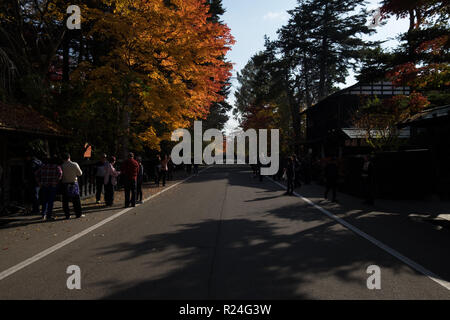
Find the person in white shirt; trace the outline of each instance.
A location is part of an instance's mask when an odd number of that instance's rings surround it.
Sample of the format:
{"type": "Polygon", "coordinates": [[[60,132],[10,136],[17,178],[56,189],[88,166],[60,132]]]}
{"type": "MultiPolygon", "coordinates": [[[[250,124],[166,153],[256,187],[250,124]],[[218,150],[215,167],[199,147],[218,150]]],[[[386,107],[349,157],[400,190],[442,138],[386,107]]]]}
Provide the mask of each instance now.
{"type": "Polygon", "coordinates": [[[63,209],[67,220],[70,218],[69,200],[72,202],[74,209],[76,217],[79,218],[83,216],[82,213],[80,194],[78,182],[78,177],[82,176],[82,171],[79,166],[77,162],[72,162],[70,158],[70,154],[66,153],[63,158],[64,162],[61,167],[63,172],[62,182],[63,184],[63,209]]]}

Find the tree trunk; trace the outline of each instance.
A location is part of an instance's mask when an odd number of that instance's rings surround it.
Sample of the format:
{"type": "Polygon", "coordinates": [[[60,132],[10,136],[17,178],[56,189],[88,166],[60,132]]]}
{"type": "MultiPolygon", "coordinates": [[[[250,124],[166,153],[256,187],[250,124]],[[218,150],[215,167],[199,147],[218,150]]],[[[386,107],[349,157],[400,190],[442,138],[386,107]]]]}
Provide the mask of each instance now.
{"type": "Polygon", "coordinates": [[[408,55],[410,60],[413,59],[414,55],[414,50],[413,45],[411,39],[411,35],[415,28],[415,13],[414,9],[410,9],[412,10],[409,10],[409,14],[410,24],[409,28],[407,32],[407,39],[408,55]]]}
{"type": "Polygon", "coordinates": [[[408,31],[411,32],[415,27],[415,16],[414,9],[410,9],[409,12],[409,18],[410,22],[409,29],[408,31]]]}
{"type": "Polygon", "coordinates": [[[308,75],[309,73],[309,68],[308,66],[306,54],[304,52],[303,59],[303,70],[305,86],[306,107],[309,108],[312,106],[312,96],[310,88],[310,80],[308,75]]]}
{"type": "Polygon", "coordinates": [[[328,65],[327,64],[328,40],[328,30],[327,26],[328,20],[328,3],[325,7],[323,22],[323,28],[322,43],[321,47],[322,47],[321,53],[319,56],[321,57],[320,66],[320,70],[319,91],[319,100],[326,97],[328,93],[327,86],[327,69],[328,65]]]}
{"type": "Polygon", "coordinates": [[[121,155],[122,159],[127,159],[127,157],[129,150],[129,146],[130,124],[130,114],[128,110],[129,104],[129,98],[127,98],[127,102],[122,111],[122,124],[121,133],[122,131],[121,140],[121,148],[122,146],[121,155]]]}
{"type": "Polygon", "coordinates": [[[290,108],[292,116],[293,124],[294,136],[293,134],[294,140],[294,146],[295,154],[299,156],[300,150],[300,146],[302,137],[301,132],[301,123],[300,114],[298,106],[295,102],[295,99],[291,98],[290,99],[290,108]]]}
{"type": "Polygon", "coordinates": [[[301,135],[301,123],[299,106],[295,98],[293,90],[291,89],[290,88],[289,84],[287,82],[287,93],[289,105],[290,110],[292,119],[294,144],[294,151],[296,155],[299,155],[300,151],[301,135]]]}

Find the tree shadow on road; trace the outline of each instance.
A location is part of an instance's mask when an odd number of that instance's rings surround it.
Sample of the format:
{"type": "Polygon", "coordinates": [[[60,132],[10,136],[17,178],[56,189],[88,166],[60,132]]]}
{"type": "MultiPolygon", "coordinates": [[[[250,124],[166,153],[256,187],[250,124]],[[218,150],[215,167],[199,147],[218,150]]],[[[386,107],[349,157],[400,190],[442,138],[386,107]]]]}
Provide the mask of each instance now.
{"type": "Polygon", "coordinates": [[[263,197],[247,200],[244,202],[256,202],[261,201],[272,200],[280,197],[282,195],[278,195],[274,196],[263,197]]]}
{"type": "MultiPolygon", "coordinates": [[[[342,226],[299,199],[298,201],[263,211],[249,213],[247,218],[236,218],[212,219],[190,224],[179,225],[170,232],[149,235],[136,242],[123,242],[102,249],[101,255],[118,256],[116,264],[125,263],[136,266],[137,280],[133,282],[122,282],[119,274],[96,284],[108,286],[110,292],[104,299],[298,299],[363,299],[398,298],[396,283],[384,283],[384,292],[369,291],[366,286],[368,266],[375,264],[386,270],[404,277],[424,278],[424,276],[412,270],[402,262],[342,226]]],[[[244,177],[230,173],[210,171],[208,175],[195,177],[189,183],[200,183],[213,179],[227,179],[230,186],[242,186],[244,177]]],[[[252,180],[250,184],[255,195],[264,192],[278,193],[272,197],[277,199],[283,191],[276,185],[252,180]]],[[[412,292],[403,292],[405,299],[411,293],[422,290],[419,280],[409,285],[412,292]]],[[[388,223],[390,218],[374,216],[368,223],[388,223]]],[[[354,212],[354,218],[363,216],[367,212],[362,209],[354,212]]],[[[270,199],[256,197],[252,203],[270,199]]],[[[423,296],[432,295],[435,291],[423,292],[423,296]]]]}
{"type": "Polygon", "coordinates": [[[120,261],[129,263],[146,261],[145,269],[153,275],[131,285],[108,279],[110,294],[104,299],[311,299],[320,296],[326,298],[375,298],[376,296],[366,288],[366,268],[375,262],[384,267],[388,267],[400,272],[412,272],[403,264],[380,251],[367,250],[367,244],[346,230],[337,227],[334,222],[321,222],[310,228],[290,234],[285,234],[274,225],[262,220],[233,219],[220,222],[211,220],[196,224],[184,225],[179,231],[148,236],[139,243],[122,243],[104,249],[103,255],[121,255],[120,261]],[[212,235],[218,230],[220,224],[220,238],[219,243],[214,243],[212,235]],[[308,293],[313,286],[324,287],[317,295],[308,293]]]}

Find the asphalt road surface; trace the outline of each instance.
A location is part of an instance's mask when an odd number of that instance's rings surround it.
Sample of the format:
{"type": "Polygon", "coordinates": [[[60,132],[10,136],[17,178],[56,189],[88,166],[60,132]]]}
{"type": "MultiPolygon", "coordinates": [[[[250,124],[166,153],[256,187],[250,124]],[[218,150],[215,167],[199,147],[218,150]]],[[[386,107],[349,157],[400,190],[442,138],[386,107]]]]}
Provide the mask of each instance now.
{"type": "MultiPolygon", "coordinates": [[[[126,213],[0,280],[0,299],[450,299],[449,289],[409,266],[381,248],[335,221],[300,198],[285,195],[281,187],[265,178],[263,183],[252,177],[249,168],[236,166],[211,167],[211,168],[126,213]],[[81,271],[81,290],[68,290],[66,283],[70,275],[65,272],[69,265],[78,265],[81,271]],[[381,290],[367,289],[367,266],[378,265],[381,271],[381,290]]],[[[8,267],[19,262],[10,260],[8,267]]]]}

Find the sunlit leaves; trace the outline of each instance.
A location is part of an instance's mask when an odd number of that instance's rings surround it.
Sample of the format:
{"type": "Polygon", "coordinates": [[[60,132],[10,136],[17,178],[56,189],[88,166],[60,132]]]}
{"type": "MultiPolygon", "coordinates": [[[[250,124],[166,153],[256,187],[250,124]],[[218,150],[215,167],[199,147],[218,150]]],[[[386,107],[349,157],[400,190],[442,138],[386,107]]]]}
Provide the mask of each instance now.
{"type": "Polygon", "coordinates": [[[170,6],[163,0],[146,1],[142,0],[109,0],[103,2],[112,9],[109,14],[93,8],[89,11],[88,18],[95,22],[90,35],[114,43],[112,50],[103,58],[104,66],[85,68],[83,72],[87,74],[88,82],[85,90],[90,96],[107,94],[122,102],[128,109],[135,122],[133,128],[136,135],[147,147],[155,148],[168,132],[181,127],[188,127],[192,120],[206,117],[211,103],[223,101],[224,97],[219,94],[224,83],[230,76],[231,65],[221,59],[230,48],[234,41],[229,30],[225,25],[209,21],[209,7],[201,0],[172,0],[170,6]],[[160,124],[156,130],[154,123],[160,124]]]}

